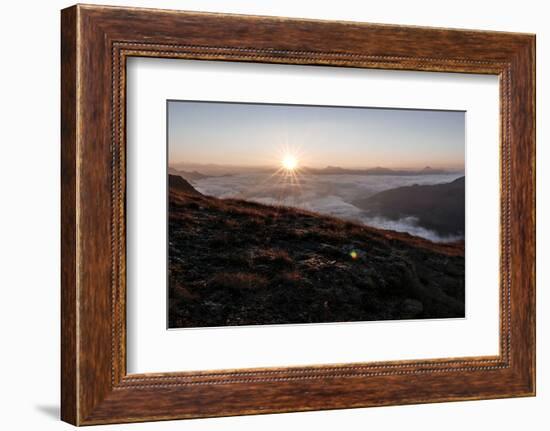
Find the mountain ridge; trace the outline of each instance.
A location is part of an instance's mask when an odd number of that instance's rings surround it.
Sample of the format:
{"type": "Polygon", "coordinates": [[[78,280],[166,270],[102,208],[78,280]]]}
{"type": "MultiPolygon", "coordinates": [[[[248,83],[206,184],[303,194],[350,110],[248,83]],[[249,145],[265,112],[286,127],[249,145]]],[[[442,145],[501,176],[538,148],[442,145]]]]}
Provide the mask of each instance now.
{"type": "Polygon", "coordinates": [[[168,183],[170,191],[171,190],[197,196],[202,196],[202,194],[198,191],[190,184],[188,180],[179,175],[169,174],[168,183]]]}
{"type": "Polygon", "coordinates": [[[428,167],[426,167],[420,170],[416,169],[407,170],[405,169],[396,169],[381,167],[358,169],[344,168],[336,166],[328,166],[324,168],[310,168],[306,167],[301,170],[305,173],[320,175],[382,175],[405,176],[432,175],[445,175],[451,173],[450,171],[442,169],[435,169],[428,167]]]}
{"type": "Polygon", "coordinates": [[[464,236],[465,218],[465,177],[463,176],[450,182],[431,185],[419,185],[403,186],[383,191],[364,199],[357,199],[351,203],[367,212],[371,215],[380,216],[390,219],[395,220],[412,216],[418,219],[418,225],[427,229],[433,230],[443,236],[464,236]]]}
{"type": "MultiPolygon", "coordinates": [[[[370,168],[345,168],[338,166],[329,166],[321,168],[316,168],[308,166],[302,166],[297,169],[301,174],[322,175],[384,175],[407,176],[430,175],[443,175],[450,174],[457,171],[449,169],[432,168],[429,166],[419,169],[396,169],[383,167],[379,166],[370,168]]],[[[209,164],[202,165],[198,164],[190,164],[188,165],[175,165],[169,167],[169,173],[179,175],[191,181],[209,177],[234,175],[240,173],[272,173],[279,168],[272,166],[241,166],[209,164]]]]}

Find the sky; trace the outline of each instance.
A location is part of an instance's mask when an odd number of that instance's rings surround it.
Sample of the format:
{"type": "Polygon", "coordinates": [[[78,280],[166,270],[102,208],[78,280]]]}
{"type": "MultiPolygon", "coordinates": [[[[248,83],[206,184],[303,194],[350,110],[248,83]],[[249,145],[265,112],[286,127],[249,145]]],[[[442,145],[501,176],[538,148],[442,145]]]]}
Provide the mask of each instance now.
{"type": "Polygon", "coordinates": [[[463,169],[465,144],[465,111],[444,111],[291,105],[178,101],[168,101],[168,145],[170,166],[183,163],[243,166],[278,166],[288,154],[298,159],[299,165],[318,168],[337,166],[345,168],[366,168],[379,166],[391,168],[421,168],[425,167],[463,169]]]}

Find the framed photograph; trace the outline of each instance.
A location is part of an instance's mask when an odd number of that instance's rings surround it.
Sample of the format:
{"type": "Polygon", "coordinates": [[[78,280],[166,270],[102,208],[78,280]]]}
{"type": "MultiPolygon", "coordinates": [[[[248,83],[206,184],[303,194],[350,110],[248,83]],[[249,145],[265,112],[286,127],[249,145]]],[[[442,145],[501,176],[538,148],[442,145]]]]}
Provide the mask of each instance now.
{"type": "Polygon", "coordinates": [[[277,325],[417,319],[465,318],[464,234],[465,230],[465,112],[399,109],[170,100],[168,104],[168,328],[224,327],[238,325],[277,325]]]}
{"type": "Polygon", "coordinates": [[[62,10],[62,365],[62,420],[82,425],[528,396],[535,395],[535,36],[528,34],[430,28],[81,5],[62,10]]]}

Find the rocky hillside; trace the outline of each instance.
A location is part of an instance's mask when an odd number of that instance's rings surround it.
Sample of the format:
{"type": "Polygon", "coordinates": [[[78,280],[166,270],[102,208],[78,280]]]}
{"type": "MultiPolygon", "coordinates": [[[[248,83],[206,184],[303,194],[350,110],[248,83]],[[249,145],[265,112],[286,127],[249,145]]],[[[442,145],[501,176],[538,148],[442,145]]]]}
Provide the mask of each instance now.
{"type": "Polygon", "coordinates": [[[434,231],[443,236],[453,235],[458,236],[464,236],[465,216],[465,177],[461,177],[449,183],[430,185],[417,185],[401,187],[384,191],[368,198],[355,201],[354,205],[369,212],[369,214],[376,215],[395,220],[412,216],[418,219],[418,225],[434,231]]]}
{"type": "Polygon", "coordinates": [[[180,176],[176,175],[169,174],[169,190],[190,195],[201,196],[203,195],[195,189],[187,180],[180,176]]]}
{"type": "Polygon", "coordinates": [[[170,179],[169,206],[169,324],[170,328],[239,325],[356,321],[464,317],[464,244],[436,244],[410,235],[376,229],[297,209],[264,205],[247,201],[204,196],[176,179],[170,179]]]}

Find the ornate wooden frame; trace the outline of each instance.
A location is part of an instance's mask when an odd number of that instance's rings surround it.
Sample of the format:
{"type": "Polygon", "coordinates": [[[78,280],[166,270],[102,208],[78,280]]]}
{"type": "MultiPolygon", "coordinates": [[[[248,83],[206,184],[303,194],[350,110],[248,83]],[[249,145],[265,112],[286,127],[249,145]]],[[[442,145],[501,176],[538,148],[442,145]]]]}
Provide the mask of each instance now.
{"type": "Polygon", "coordinates": [[[62,377],[61,419],[76,425],[343,408],[535,395],[535,35],[413,27],[127,8],[77,5],[62,11],[61,43],[62,47],[62,377]],[[500,76],[501,136],[501,339],[499,356],[300,367],[127,375],[125,361],[125,66],[127,57],[138,56],[252,62],[494,74],[500,76]]]}

